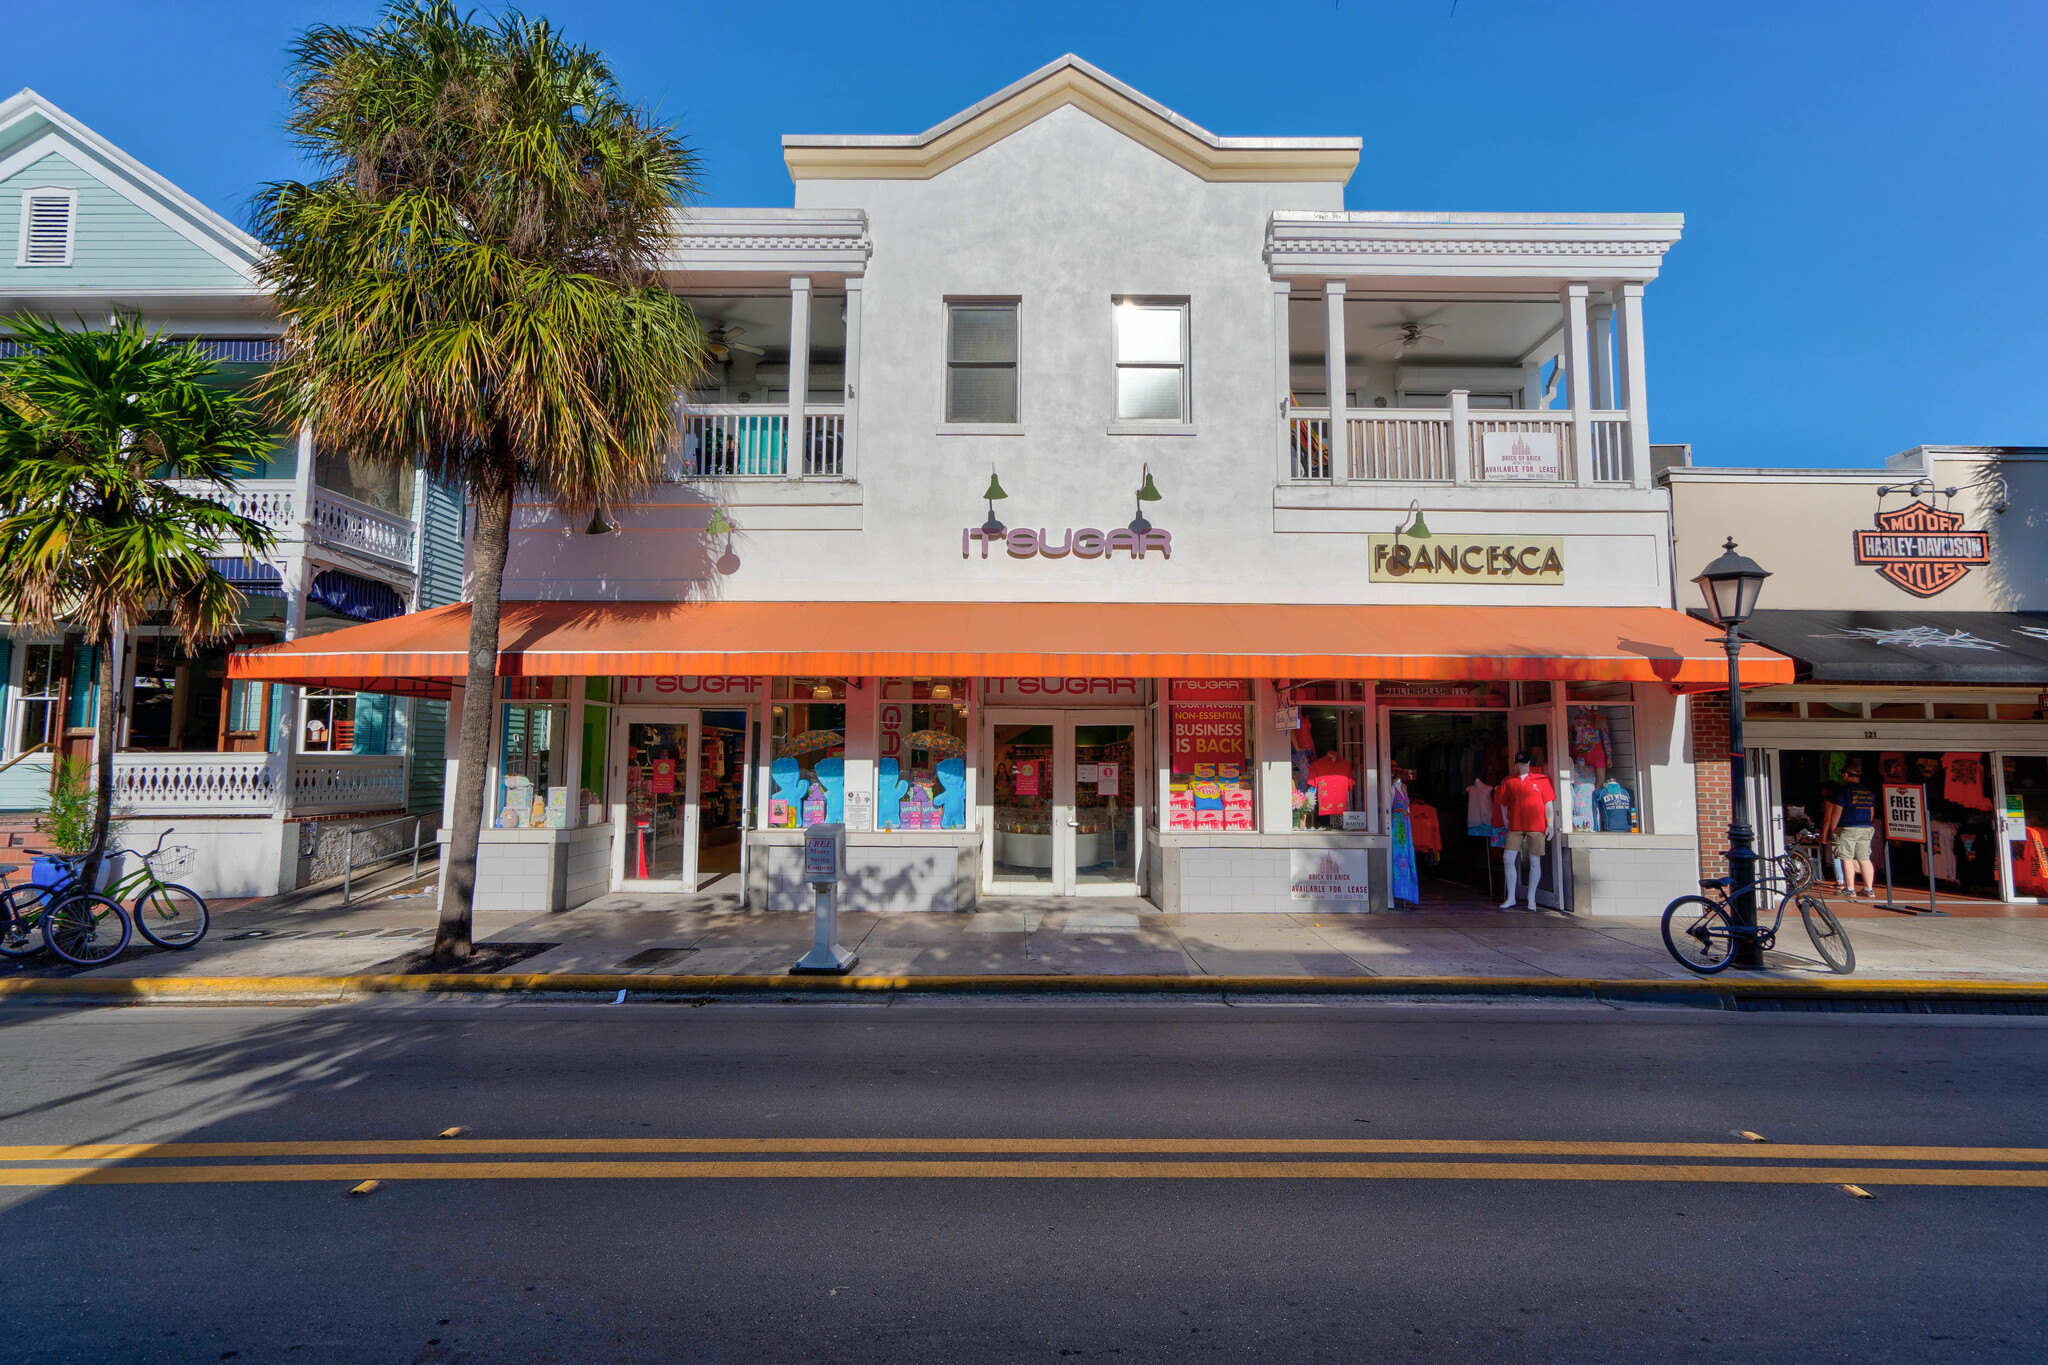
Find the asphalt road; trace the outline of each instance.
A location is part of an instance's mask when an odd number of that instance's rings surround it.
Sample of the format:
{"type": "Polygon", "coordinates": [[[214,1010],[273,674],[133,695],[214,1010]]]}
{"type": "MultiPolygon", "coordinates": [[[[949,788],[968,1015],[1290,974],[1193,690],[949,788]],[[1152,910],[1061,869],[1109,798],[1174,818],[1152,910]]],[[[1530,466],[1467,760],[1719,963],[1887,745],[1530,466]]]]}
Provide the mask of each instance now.
{"type": "Polygon", "coordinates": [[[1443,1005],[1092,1003],[1042,1000],[590,1006],[534,1004],[1,1010],[0,1243],[9,1258],[0,1361],[1007,1361],[2040,1360],[2048,1357],[2048,1156],[1844,1154],[1839,1146],[2048,1146],[2048,1018],[1713,1014],[1689,1009],[1443,1005]],[[152,1183],[82,1184],[103,1161],[32,1154],[44,1144],[311,1143],[331,1147],[160,1150],[115,1168],[152,1183]],[[1758,1174],[1786,1165],[1808,1171],[1874,1170],[1866,1201],[1816,1176],[1758,1174]],[[1653,1145],[1619,1155],[1574,1144],[1734,1144],[1717,1156],[1653,1145]],[[392,1146],[454,1126],[466,1133],[424,1153],[392,1146]],[[1977,1185],[1884,1184],[1962,1168],[1977,1185]],[[513,1139],[581,1139],[573,1151],[530,1151],[513,1139]],[[1503,1161],[1544,1168],[1548,1178],[1495,1178],[1503,1161]],[[947,1153],[884,1140],[908,1139],[962,1139],[947,1153]],[[1410,1139],[1458,1140],[1461,1148],[1403,1149],[1410,1139]],[[381,1188],[350,1198],[357,1177],[380,1172],[381,1188]]]}

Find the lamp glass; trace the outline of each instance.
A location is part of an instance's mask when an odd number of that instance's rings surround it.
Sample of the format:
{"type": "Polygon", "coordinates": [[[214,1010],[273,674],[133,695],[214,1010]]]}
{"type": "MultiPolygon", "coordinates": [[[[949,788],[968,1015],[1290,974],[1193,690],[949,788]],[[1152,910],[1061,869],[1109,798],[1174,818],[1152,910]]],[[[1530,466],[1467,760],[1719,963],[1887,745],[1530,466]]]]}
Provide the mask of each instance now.
{"type": "Polygon", "coordinates": [[[1764,581],[1770,574],[1750,559],[1737,553],[1735,542],[1730,538],[1725,545],[1723,555],[1708,565],[1694,580],[1700,587],[1712,620],[1722,627],[1741,625],[1753,615],[1764,581]]]}

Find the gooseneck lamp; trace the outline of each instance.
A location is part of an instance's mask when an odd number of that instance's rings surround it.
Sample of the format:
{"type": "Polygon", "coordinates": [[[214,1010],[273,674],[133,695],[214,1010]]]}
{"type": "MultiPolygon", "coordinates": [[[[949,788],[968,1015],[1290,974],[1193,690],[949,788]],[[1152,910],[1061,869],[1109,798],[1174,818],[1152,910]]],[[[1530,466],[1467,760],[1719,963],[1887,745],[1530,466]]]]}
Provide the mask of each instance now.
{"type": "Polygon", "coordinates": [[[1160,501],[1162,497],[1149,470],[1149,462],[1143,466],[1142,482],[1135,494],[1137,504],[1135,517],[1128,527],[1132,532],[1141,535],[1153,529],[1152,525],[1143,514],[1143,503],[1160,501]]]}
{"type": "Polygon", "coordinates": [[[1001,485],[993,465],[989,484],[983,496],[988,505],[987,519],[981,528],[983,534],[990,537],[1003,535],[1007,528],[995,515],[993,508],[993,501],[1007,498],[1007,494],[1001,485]]]}

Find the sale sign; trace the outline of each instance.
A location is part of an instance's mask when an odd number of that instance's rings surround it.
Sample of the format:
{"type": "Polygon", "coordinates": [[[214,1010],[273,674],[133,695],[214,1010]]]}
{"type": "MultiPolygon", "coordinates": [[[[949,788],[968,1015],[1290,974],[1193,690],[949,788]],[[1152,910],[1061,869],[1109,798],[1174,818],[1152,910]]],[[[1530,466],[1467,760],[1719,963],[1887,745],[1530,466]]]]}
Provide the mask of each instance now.
{"type": "Polygon", "coordinates": [[[1223,764],[1247,765],[1250,760],[1245,708],[1241,706],[1174,705],[1170,708],[1171,768],[1176,773],[1193,772],[1198,763],[1212,766],[1223,764]]]}

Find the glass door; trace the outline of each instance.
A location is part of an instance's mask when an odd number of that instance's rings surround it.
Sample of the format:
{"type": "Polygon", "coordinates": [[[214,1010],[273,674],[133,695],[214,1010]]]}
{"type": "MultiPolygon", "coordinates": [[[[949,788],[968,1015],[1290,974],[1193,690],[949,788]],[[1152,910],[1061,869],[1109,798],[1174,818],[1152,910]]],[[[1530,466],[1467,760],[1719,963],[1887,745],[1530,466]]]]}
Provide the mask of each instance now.
{"type": "Polygon", "coordinates": [[[1112,896],[1140,895],[1138,857],[1142,844],[1143,810],[1139,797],[1142,712],[1066,712],[1065,734],[1072,777],[1072,813],[1068,821],[1075,881],[1069,894],[1112,896]]]}
{"type": "Polygon", "coordinates": [[[991,777],[989,803],[985,821],[984,886],[991,891],[1018,894],[1057,894],[1063,890],[1059,855],[1066,815],[1055,800],[1059,766],[1055,761],[1063,717],[1059,712],[990,712],[987,769],[991,777]]]}
{"type": "Polygon", "coordinates": [[[614,849],[614,883],[625,888],[694,891],[698,870],[699,714],[690,709],[621,708],[614,729],[614,773],[624,800],[613,811],[621,832],[614,849]]]}
{"type": "Polygon", "coordinates": [[[2001,788],[2000,841],[2007,865],[2005,884],[2011,897],[2022,899],[2048,899],[2048,756],[2002,755],[2000,761],[2001,788]]]}

